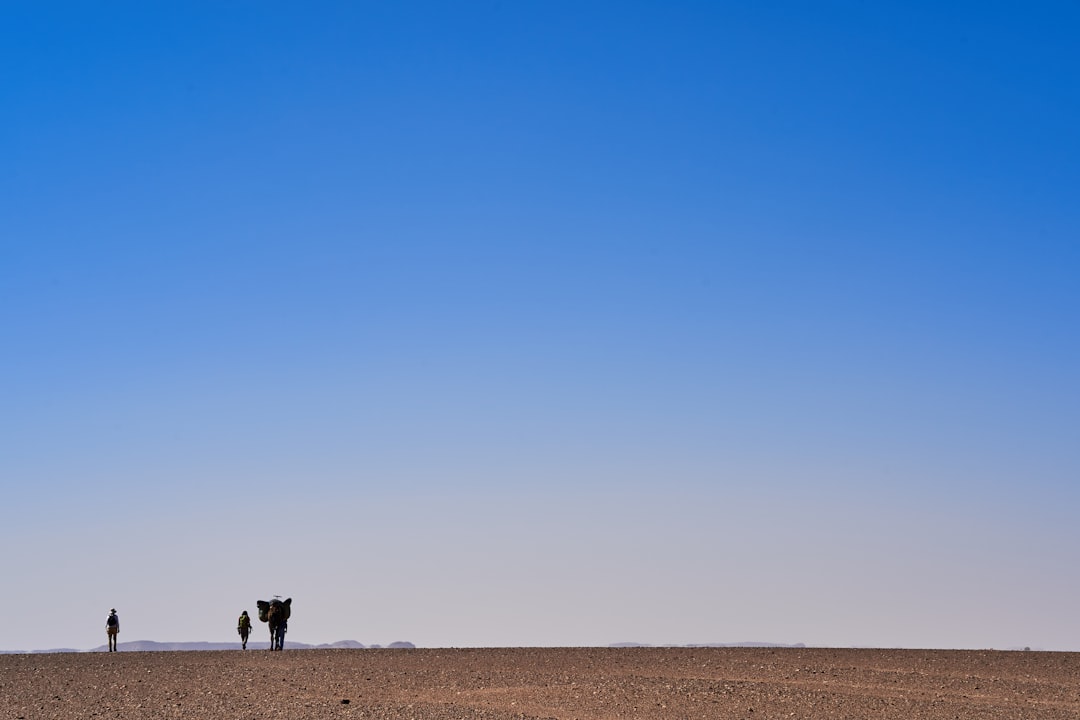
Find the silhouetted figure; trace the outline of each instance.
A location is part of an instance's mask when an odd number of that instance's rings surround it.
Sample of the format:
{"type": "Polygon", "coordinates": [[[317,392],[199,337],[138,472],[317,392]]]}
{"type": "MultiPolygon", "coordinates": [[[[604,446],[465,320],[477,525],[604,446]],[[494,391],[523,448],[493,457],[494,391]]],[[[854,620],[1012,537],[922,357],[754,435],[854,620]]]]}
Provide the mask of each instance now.
{"type": "Polygon", "coordinates": [[[269,602],[261,600],[257,601],[260,621],[267,622],[269,626],[271,639],[270,650],[283,650],[284,638],[287,628],[287,622],[291,613],[291,598],[281,600],[278,596],[269,602]]]}
{"type": "Polygon", "coordinates": [[[275,636],[277,645],[277,650],[283,650],[284,638],[287,631],[287,618],[279,622],[275,636]]]}
{"type": "Polygon", "coordinates": [[[242,649],[246,649],[246,645],[251,629],[251,622],[247,611],[245,610],[239,615],[237,630],[242,641],[242,649]]]}
{"type": "Polygon", "coordinates": [[[117,650],[117,638],[119,631],[119,619],[115,608],[110,610],[110,613],[106,621],[106,630],[107,634],[109,651],[112,652],[117,650]]]}

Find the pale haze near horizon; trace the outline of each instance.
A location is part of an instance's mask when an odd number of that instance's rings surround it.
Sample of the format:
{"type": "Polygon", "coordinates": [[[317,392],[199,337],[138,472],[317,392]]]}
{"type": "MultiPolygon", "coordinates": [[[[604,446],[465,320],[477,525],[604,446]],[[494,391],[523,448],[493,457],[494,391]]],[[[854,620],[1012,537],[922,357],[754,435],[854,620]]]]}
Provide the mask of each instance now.
{"type": "Polygon", "coordinates": [[[0,209],[0,455],[3,624],[0,649],[89,648],[104,644],[105,614],[118,608],[122,641],[233,641],[237,614],[276,594],[295,598],[288,641],[412,642],[421,647],[771,642],[815,645],[1080,650],[1077,507],[1080,470],[1080,283],[1077,9],[968,3],[774,5],[477,2],[463,5],[332,3],[318,11],[281,4],[14,4],[3,7],[0,209]]]}

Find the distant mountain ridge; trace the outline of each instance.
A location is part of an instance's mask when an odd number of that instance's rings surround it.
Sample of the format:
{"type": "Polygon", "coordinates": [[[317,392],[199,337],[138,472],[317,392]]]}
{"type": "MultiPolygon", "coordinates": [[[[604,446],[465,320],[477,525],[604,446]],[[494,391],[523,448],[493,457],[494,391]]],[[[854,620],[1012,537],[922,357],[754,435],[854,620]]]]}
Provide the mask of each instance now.
{"type": "Polygon", "coordinates": [[[659,645],[631,642],[614,643],[608,646],[614,648],[653,647],[662,647],[709,648],[709,647],[726,648],[744,647],[783,648],[806,648],[805,643],[786,644],[766,642],[746,641],[745,642],[727,643],[703,643],[670,645],[664,644],[659,645]]]}
{"type": "MultiPolygon", "coordinates": [[[[147,640],[120,642],[117,650],[127,652],[209,651],[223,651],[242,650],[239,642],[164,642],[147,640]]],[[[754,641],[729,643],[656,644],[633,642],[622,642],[609,644],[609,648],[665,647],[706,648],[710,647],[725,648],[747,647],[782,648],[805,648],[806,644],[800,643],[789,644],[754,641]]],[[[343,640],[332,643],[314,644],[286,641],[286,649],[416,649],[412,642],[402,641],[392,642],[385,646],[376,644],[366,645],[354,640],[343,640]]],[[[42,650],[0,650],[0,654],[82,653],[83,652],[107,652],[107,644],[90,649],[58,648],[42,650]]],[[[270,647],[268,642],[249,641],[248,650],[266,650],[270,647]]]]}
{"type": "MultiPolygon", "coordinates": [[[[117,650],[123,652],[201,651],[214,651],[241,650],[241,644],[237,642],[165,642],[141,640],[118,643],[117,650]]],[[[286,641],[286,649],[415,649],[415,644],[405,641],[394,642],[385,646],[379,645],[367,645],[351,640],[344,640],[333,643],[317,645],[299,642],[286,641]]],[[[18,650],[0,650],[0,654],[25,654],[101,652],[107,652],[107,645],[102,645],[88,650],[65,648],[26,651],[18,650]]],[[[248,642],[248,650],[268,650],[269,642],[248,642]]]]}

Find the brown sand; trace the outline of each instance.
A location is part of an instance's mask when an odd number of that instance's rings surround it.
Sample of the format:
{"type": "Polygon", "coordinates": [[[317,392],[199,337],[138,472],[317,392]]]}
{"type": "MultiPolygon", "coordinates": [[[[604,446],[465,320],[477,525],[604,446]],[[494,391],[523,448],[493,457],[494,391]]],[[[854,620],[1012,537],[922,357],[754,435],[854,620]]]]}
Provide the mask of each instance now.
{"type": "Polygon", "coordinates": [[[269,719],[346,718],[485,719],[732,718],[762,720],[775,718],[882,719],[1080,719],[1080,653],[975,651],[915,651],[850,649],[686,648],[525,649],[337,650],[78,653],[0,656],[0,720],[119,718],[269,719]]]}

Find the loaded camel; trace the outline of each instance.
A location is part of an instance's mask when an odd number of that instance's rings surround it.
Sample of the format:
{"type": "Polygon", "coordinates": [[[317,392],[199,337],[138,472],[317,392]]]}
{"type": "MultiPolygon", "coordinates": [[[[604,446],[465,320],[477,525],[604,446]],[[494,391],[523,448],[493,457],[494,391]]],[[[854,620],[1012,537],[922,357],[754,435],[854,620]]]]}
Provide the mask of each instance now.
{"type": "Polygon", "coordinates": [[[259,620],[268,623],[270,632],[270,650],[283,650],[284,639],[287,629],[287,621],[291,613],[291,597],[283,600],[276,596],[269,602],[261,600],[257,601],[259,620]]]}

